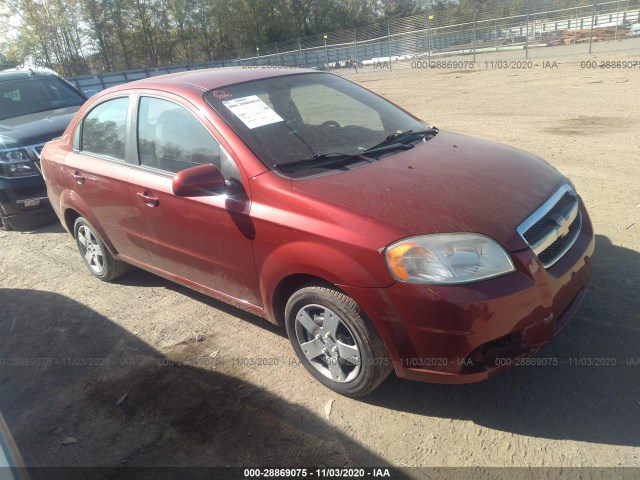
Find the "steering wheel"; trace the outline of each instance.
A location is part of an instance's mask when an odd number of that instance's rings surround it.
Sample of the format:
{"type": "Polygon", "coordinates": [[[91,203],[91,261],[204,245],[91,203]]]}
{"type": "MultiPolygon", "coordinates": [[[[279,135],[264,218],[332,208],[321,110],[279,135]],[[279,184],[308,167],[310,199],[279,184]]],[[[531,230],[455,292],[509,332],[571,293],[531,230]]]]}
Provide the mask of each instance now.
{"type": "Polygon", "coordinates": [[[341,128],[340,124],[336,121],[332,120],[329,120],[324,122],[319,126],[324,127],[341,128]]]}

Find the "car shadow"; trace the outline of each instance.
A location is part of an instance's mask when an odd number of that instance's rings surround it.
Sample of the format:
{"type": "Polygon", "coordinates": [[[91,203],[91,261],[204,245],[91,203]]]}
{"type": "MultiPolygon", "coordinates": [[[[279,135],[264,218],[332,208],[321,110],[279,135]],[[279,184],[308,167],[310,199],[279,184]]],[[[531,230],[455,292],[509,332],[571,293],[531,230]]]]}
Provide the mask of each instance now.
{"type": "MultiPolygon", "coordinates": [[[[635,320],[640,309],[640,295],[636,292],[640,286],[640,253],[615,245],[605,236],[597,235],[593,278],[589,293],[576,316],[553,343],[538,353],[537,357],[557,359],[558,366],[519,366],[479,384],[461,385],[442,385],[411,382],[392,376],[374,392],[360,401],[391,409],[438,417],[469,420],[486,427],[519,434],[554,439],[567,439],[616,445],[639,446],[640,375],[640,330],[635,320]]],[[[141,270],[134,270],[119,281],[126,285],[165,287],[284,337],[284,329],[279,328],[254,315],[141,270]]]]}
{"type": "Polygon", "coordinates": [[[262,318],[250,312],[231,305],[156,275],[136,267],[132,267],[132,269],[125,275],[115,280],[114,282],[126,286],[147,287],[164,288],[175,292],[207,305],[224,313],[235,317],[285,338],[287,337],[285,329],[277,326],[262,318]]]}
{"type": "MultiPolygon", "coordinates": [[[[160,467],[320,465],[338,467],[352,465],[383,466],[385,461],[338,431],[307,408],[292,403],[243,380],[216,370],[217,358],[202,354],[202,343],[181,344],[161,353],[99,313],[63,295],[39,290],[0,289],[0,303],[4,310],[0,320],[0,349],[3,366],[0,370],[0,407],[28,467],[48,467],[30,471],[32,478],[67,478],[72,472],[90,479],[89,471],[53,470],[49,467],[90,466],[107,468],[99,472],[100,478],[127,478],[127,473],[116,469],[123,467],[160,467]]],[[[160,471],[152,470],[146,475],[138,470],[136,478],[158,478],[160,471]]]]}
{"type": "Polygon", "coordinates": [[[30,234],[53,233],[68,233],[64,228],[57,217],[51,219],[51,220],[33,227],[34,228],[23,230],[19,233],[30,234]]]}
{"type": "MultiPolygon", "coordinates": [[[[395,410],[430,416],[472,421],[485,427],[518,434],[553,439],[566,439],[615,445],[640,446],[640,381],[640,331],[637,320],[640,309],[640,253],[615,245],[605,236],[597,235],[593,278],[589,293],[576,316],[554,342],[536,355],[540,358],[557,359],[557,366],[519,366],[499,374],[485,382],[466,385],[439,385],[407,381],[392,376],[375,391],[359,401],[395,410]]],[[[145,287],[163,287],[177,292],[285,338],[285,331],[254,315],[139,269],[133,270],[117,281],[122,285],[145,287]]]]}
{"type": "Polygon", "coordinates": [[[589,293],[576,316],[554,342],[536,355],[541,358],[557,358],[558,366],[517,366],[482,383],[463,385],[439,385],[405,381],[392,376],[378,389],[362,400],[371,404],[422,415],[473,421],[480,426],[523,435],[553,439],[565,439],[624,446],[640,446],[640,328],[637,321],[640,310],[640,253],[614,245],[606,236],[597,235],[593,278],[589,293]]]}

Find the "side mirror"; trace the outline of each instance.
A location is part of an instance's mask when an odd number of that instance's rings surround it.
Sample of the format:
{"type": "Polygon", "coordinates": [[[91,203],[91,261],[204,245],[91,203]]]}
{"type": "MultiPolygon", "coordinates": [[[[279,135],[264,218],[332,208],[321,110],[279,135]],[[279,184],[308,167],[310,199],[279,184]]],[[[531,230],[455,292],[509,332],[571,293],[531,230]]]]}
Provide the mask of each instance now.
{"type": "Polygon", "coordinates": [[[226,185],[225,180],[220,171],[213,164],[202,164],[181,171],[175,174],[172,185],[174,193],[179,196],[191,197],[194,196],[206,196],[225,193],[226,189],[226,185]]]}

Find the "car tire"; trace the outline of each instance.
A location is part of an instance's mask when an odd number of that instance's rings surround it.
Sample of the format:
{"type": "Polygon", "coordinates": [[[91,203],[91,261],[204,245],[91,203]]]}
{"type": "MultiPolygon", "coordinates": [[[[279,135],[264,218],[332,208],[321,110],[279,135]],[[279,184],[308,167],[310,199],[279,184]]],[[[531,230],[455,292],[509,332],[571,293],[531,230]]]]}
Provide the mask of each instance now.
{"type": "Polygon", "coordinates": [[[297,291],[289,298],[285,310],[285,322],[288,336],[300,361],[316,380],[339,394],[351,397],[359,397],[371,392],[385,380],[392,370],[392,362],[378,332],[362,310],[353,299],[334,288],[319,284],[310,284],[297,291]]]}
{"type": "Polygon", "coordinates": [[[0,225],[4,231],[12,231],[13,229],[11,225],[9,223],[4,217],[0,217],[0,225]]]}
{"type": "Polygon", "coordinates": [[[128,271],[129,265],[124,262],[117,260],[112,256],[95,230],[83,217],[78,217],[74,224],[74,235],[80,253],[87,267],[92,275],[104,281],[108,282],[122,275],[128,271]]]}

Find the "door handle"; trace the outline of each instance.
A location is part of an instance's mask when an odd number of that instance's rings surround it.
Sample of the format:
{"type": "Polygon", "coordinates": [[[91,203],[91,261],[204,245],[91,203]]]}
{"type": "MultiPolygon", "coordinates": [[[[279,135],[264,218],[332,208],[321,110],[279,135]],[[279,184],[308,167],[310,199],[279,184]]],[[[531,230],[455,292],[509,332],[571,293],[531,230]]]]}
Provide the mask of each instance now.
{"type": "Polygon", "coordinates": [[[81,184],[83,184],[85,181],[85,177],[80,174],[80,172],[76,171],[72,174],[72,175],[76,183],[81,184]]]}
{"type": "Polygon", "coordinates": [[[137,197],[144,202],[147,206],[152,207],[157,207],[159,204],[159,199],[156,198],[149,195],[149,192],[144,191],[146,192],[139,192],[137,193],[137,197]]]}

